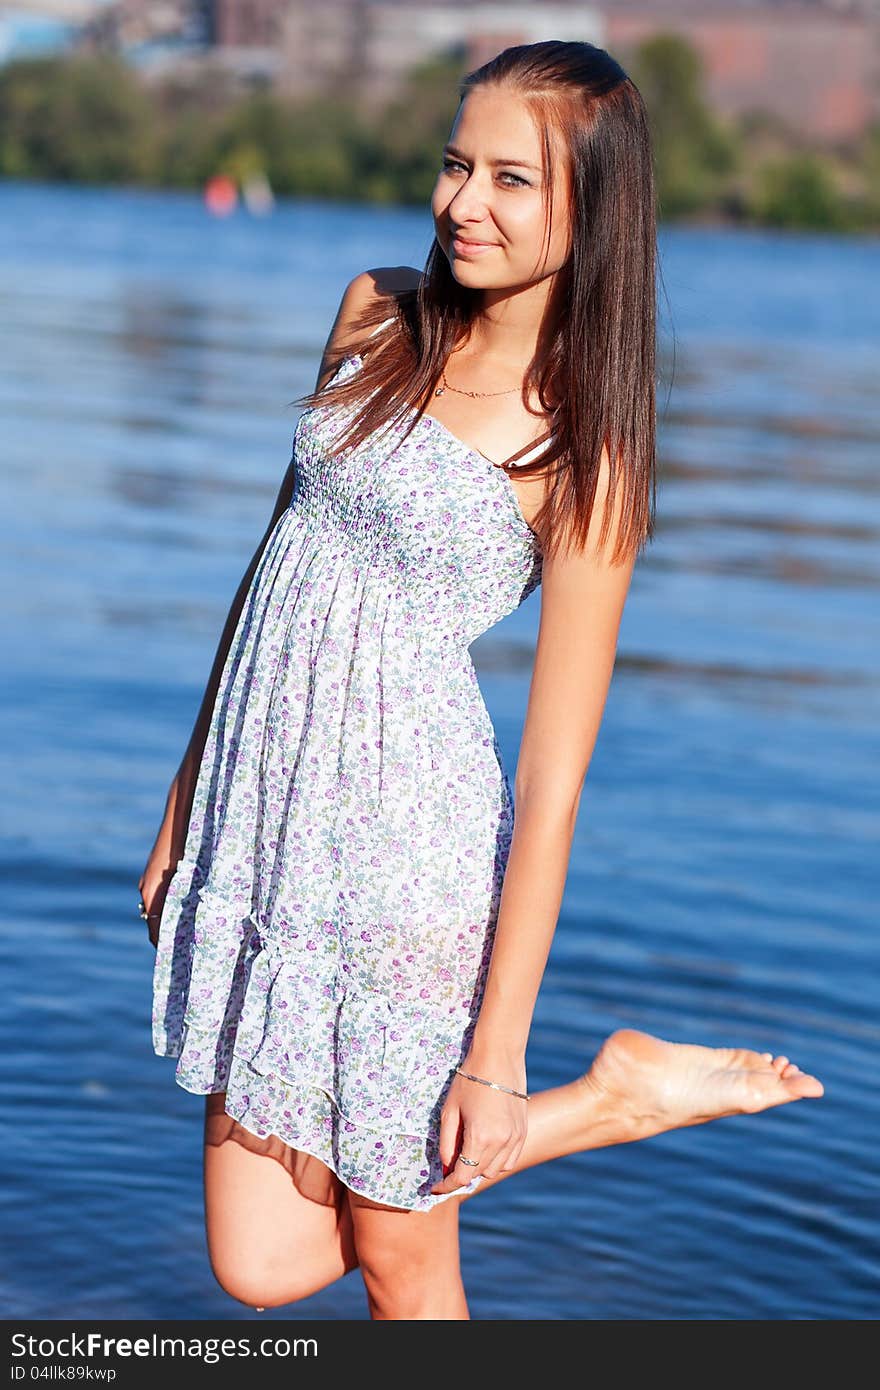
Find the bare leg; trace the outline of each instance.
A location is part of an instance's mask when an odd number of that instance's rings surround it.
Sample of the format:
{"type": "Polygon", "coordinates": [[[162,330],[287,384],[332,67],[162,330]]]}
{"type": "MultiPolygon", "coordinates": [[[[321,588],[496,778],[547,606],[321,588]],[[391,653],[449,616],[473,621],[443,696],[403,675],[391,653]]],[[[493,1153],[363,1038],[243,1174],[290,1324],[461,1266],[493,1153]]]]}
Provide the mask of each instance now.
{"type": "Polygon", "coordinates": [[[459,1252],[459,1199],[440,1203],[427,1212],[415,1212],[374,1203],[354,1193],[349,1193],[348,1199],[352,1214],[356,1247],[372,1320],[469,1320],[469,1313],[461,1276],[459,1252]]]}
{"type": "Polygon", "coordinates": [[[648,1138],[656,1134],[736,1114],[753,1113],[799,1099],[821,1097],[824,1089],[818,1079],[800,1071],[788,1058],[741,1049],[718,1049],[666,1042],[645,1033],[629,1029],[616,1031],[604,1042],[588,1073],[570,1083],[532,1095],[528,1103],[528,1137],[514,1168],[481,1183],[471,1197],[519,1171],[551,1159],[587,1150],[648,1138]]]}
{"type": "Polygon", "coordinates": [[[204,1187],[206,1231],[209,1257],[214,1276],[224,1290],[239,1301],[255,1307],[274,1307],[300,1300],[335,1281],[358,1264],[353,1240],[351,1214],[344,1185],[321,1162],[288,1146],[276,1137],[263,1139],[247,1131],[224,1111],[225,1093],[206,1095],[204,1145],[204,1187]]]}
{"type": "MultiPolygon", "coordinates": [[[[324,1165],[274,1139],[258,1139],[225,1114],[223,1094],[206,1097],[205,1190],[209,1253],[216,1278],[228,1293],[251,1306],[274,1307],[306,1297],[358,1266],[360,1258],[353,1231],[352,1195],[324,1165]]],[[[669,1043],[634,1030],[620,1030],[606,1040],[588,1072],[570,1083],[535,1094],[529,1101],[529,1135],[515,1167],[480,1185],[472,1196],[518,1172],[557,1157],[639,1139],[733,1114],[750,1113],[824,1093],[820,1082],[795,1067],[783,1056],[669,1043]]],[[[443,1211],[457,1213],[464,1198],[452,1198],[426,1213],[404,1213],[412,1227],[435,1217],[435,1230],[445,1252],[451,1302],[456,1276],[448,1273],[457,1257],[457,1227],[443,1211]]],[[[372,1266],[375,1309],[392,1306],[391,1273],[376,1255],[372,1266]]],[[[375,1221],[369,1224],[367,1199],[358,1199],[361,1224],[372,1251],[375,1221]]],[[[400,1262],[418,1266],[418,1241],[411,1247],[401,1246],[400,1262]]],[[[391,1231],[407,1226],[400,1210],[372,1204],[379,1212],[399,1217],[391,1231]]],[[[431,1317],[468,1316],[465,1312],[430,1313],[431,1317]]]]}

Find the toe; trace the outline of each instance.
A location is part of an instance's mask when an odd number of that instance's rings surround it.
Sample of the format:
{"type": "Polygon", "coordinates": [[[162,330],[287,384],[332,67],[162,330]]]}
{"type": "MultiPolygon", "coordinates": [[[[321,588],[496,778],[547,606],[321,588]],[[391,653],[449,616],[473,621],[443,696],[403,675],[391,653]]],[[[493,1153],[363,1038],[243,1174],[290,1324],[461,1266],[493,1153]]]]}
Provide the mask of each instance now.
{"type": "Polygon", "coordinates": [[[824,1087],[817,1077],[799,1071],[785,1078],[786,1087],[794,1098],[819,1098],[824,1095],[824,1087]]]}
{"type": "Polygon", "coordinates": [[[744,1112],[753,1113],[804,1098],[818,1098],[824,1094],[824,1088],[817,1078],[802,1072],[786,1060],[784,1074],[754,1071],[742,1077],[741,1103],[744,1112]]]}

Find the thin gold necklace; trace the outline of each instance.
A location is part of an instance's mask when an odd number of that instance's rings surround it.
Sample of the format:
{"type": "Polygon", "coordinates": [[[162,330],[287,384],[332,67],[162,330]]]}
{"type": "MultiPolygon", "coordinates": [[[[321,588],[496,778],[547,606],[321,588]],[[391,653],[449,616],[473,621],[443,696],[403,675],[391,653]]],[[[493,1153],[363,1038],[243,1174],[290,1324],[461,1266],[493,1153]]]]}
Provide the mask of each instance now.
{"type": "Polygon", "coordinates": [[[482,392],[453,387],[448,382],[445,375],[445,370],[441,370],[441,385],[435,389],[434,395],[439,396],[443,394],[446,389],[451,390],[459,394],[463,394],[473,397],[485,397],[498,396],[504,394],[510,394],[521,389],[521,383],[519,386],[502,391],[490,392],[482,392]]]}

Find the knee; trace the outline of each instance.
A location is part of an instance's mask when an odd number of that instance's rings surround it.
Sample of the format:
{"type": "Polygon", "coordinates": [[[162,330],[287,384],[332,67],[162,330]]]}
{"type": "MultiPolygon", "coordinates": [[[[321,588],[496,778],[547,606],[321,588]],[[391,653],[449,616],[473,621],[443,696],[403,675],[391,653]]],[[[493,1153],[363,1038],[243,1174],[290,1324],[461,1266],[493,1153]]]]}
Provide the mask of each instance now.
{"type": "Polygon", "coordinates": [[[306,1268],[298,1268],[295,1261],[282,1269],[265,1260],[234,1259],[213,1257],[210,1262],[213,1274],[220,1287],[232,1298],[254,1309],[274,1308],[306,1298],[322,1286],[320,1282],[309,1278],[306,1268]]]}

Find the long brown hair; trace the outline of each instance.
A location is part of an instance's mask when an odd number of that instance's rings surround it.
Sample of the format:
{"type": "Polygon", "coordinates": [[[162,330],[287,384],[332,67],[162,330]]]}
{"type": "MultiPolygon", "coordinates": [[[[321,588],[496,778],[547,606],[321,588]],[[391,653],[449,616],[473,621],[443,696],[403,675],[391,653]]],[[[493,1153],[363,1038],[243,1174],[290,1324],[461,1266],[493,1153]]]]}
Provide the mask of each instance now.
{"type": "MultiPolygon", "coordinates": [[[[575,546],[586,541],[604,445],[611,471],[599,541],[607,542],[617,486],[623,489],[613,557],[617,562],[637,553],[654,532],[656,500],[655,299],[656,217],[654,167],[648,119],[640,92],[608,52],[585,42],[549,41],[509,47],[460,81],[460,102],[476,87],[492,85],[516,92],[529,104],[541,132],[547,202],[545,228],[549,232],[554,174],[551,129],[569,152],[571,251],[553,286],[548,327],[523,382],[524,402],[534,388],[554,437],[536,460],[517,469],[524,476],[550,471],[552,483],[534,524],[544,551],[566,530],[575,546]]],[[[407,424],[403,439],[416,426],[453,348],[465,339],[479,306],[480,291],[459,285],[435,236],[418,288],[373,299],[357,321],[353,341],[328,360],[335,369],[346,355],[362,354],[362,370],[299,399],[300,405],[358,406],[337,447],[356,448],[374,429],[407,424]],[[376,325],[389,317],[394,320],[376,333],[376,325]]]]}

